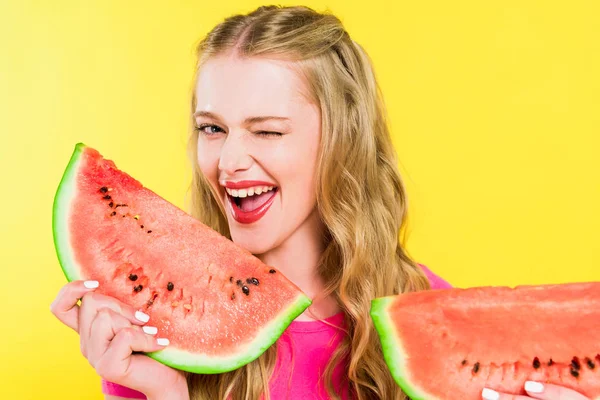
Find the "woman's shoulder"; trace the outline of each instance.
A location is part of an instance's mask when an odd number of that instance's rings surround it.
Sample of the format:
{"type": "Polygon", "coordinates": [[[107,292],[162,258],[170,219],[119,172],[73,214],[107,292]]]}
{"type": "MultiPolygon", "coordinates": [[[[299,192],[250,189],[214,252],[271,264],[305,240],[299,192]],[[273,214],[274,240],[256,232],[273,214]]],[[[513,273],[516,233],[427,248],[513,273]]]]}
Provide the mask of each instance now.
{"type": "Polygon", "coordinates": [[[452,288],[452,285],[444,279],[439,276],[432,271],[425,265],[419,263],[418,265],[422,268],[424,272],[430,283],[431,289],[445,289],[452,288]]]}

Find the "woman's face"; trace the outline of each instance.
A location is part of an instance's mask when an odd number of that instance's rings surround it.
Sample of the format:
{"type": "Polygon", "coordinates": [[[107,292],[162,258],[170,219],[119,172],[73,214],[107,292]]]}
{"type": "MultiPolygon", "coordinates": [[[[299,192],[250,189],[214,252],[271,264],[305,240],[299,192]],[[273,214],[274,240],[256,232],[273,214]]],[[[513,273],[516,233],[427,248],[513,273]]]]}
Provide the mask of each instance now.
{"type": "Polygon", "coordinates": [[[195,112],[195,122],[198,129],[198,162],[202,171],[216,191],[225,209],[233,241],[255,254],[263,254],[279,246],[296,232],[311,225],[308,221],[316,217],[315,173],[321,130],[320,113],[318,107],[310,102],[306,85],[287,62],[258,58],[242,58],[235,56],[220,56],[209,59],[200,70],[196,90],[197,105],[195,112]]]}

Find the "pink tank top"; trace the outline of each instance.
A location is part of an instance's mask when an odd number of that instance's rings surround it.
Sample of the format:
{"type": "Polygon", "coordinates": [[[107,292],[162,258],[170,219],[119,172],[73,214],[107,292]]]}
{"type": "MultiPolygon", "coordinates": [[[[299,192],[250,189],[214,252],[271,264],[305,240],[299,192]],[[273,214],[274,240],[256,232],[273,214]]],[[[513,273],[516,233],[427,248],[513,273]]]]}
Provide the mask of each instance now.
{"type": "MultiPolygon", "coordinates": [[[[344,333],[344,313],[339,313],[326,319],[318,321],[293,321],[277,342],[277,359],[275,369],[269,385],[271,398],[281,400],[307,398],[316,399],[329,399],[323,379],[325,369],[334,351],[342,340],[344,333]]],[[[103,394],[133,399],[147,399],[144,394],[116,384],[102,380],[103,394]]],[[[350,399],[349,394],[344,392],[349,387],[345,382],[345,366],[341,362],[334,370],[332,378],[334,387],[343,399],[350,399]]],[[[421,265],[430,282],[432,289],[438,289],[451,288],[450,284],[433,273],[426,266],[421,265]]]]}

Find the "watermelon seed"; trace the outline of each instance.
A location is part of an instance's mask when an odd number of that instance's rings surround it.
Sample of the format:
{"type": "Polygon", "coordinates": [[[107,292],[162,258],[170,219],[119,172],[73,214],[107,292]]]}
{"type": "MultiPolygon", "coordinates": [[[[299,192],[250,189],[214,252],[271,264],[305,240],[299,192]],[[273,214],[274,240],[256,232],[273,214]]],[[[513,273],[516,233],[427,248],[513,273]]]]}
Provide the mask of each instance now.
{"type": "Polygon", "coordinates": [[[475,374],[479,371],[480,367],[480,363],[478,362],[476,362],[473,367],[473,374],[475,374]]]}
{"type": "Polygon", "coordinates": [[[555,362],[551,359],[550,359],[547,364],[548,366],[552,366],[554,363],[555,362]]]}
{"type": "Polygon", "coordinates": [[[242,286],[243,284],[241,280],[237,280],[236,283],[238,286],[242,286]]]}
{"type": "Polygon", "coordinates": [[[132,281],[136,281],[138,278],[139,277],[135,274],[130,274],[128,278],[132,281]]]}
{"type": "Polygon", "coordinates": [[[463,359],[461,363],[462,366],[463,364],[463,366],[467,364],[467,360],[465,359],[463,359]]]}
{"type": "Polygon", "coordinates": [[[110,195],[106,195],[102,198],[105,200],[110,200],[112,199],[110,195]]]}
{"type": "Polygon", "coordinates": [[[595,364],[594,363],[590,358],[586,358],[586,363],[588,367],[589,368],[593,370],[595,368],[595,364]]]}
{"type": "Polygon", "coordinates": [[[270,268],[269,273],[273,274],[277,272],[273,269],[271,269],[270,268]]]}
{"type": "Polygon", "coordinates": [[[144,227],[144,225],[139,226],[141,227],[142,230],[144,227]]]}
{"type": "Polygon", "coordinates": [[[579,371],[581,369],[581,365],[578,358],[574,356],[571,362],[571,366],[574,370],[579,371]]]}
{"type": "Polygon", "coordinates": [[[135,292],[139,292],[143,289],[143,285],[138,285],[134,287],[134,290],[135,292]]]}
{"type": "Polygon", "coordinates": [[[233,277],[230,277],[229,280],[231,284],[233,281],[233,277]]]}
{"type": "Polygon", "coordinates": [[[571,375],[576,378],[579,377],[579,372],[576,370],[572,368],[570,371],[571,375]]]}
{"type": "Polygon", "coordinates": [[[168,282],[167,286],[167,290],[170,291],[172,291],[174,288],[174,284],[172,282],[168,282]]]}
{"type": "Polygon", "coordinates": [[[109,215],[114,216],[116,215],[116,212],[114,211],[109,215]]]}
{"type": "Polygon", "coordinates": [[[152,230],[148,230],[147,233],[152,233],[152,230]]]}
{"type": "Polygon", "coordinates": [[[253,284],[257,286],[259,285],[259,282],[257,278],[251,277],[253,278],[249,278],[245,281],[249,284],[253,284]]]}
{"type": "Polygon", "coordinates": [[[108,190],[108,188],[104,186],[102,187],[101,187],[99,191],[102,193],[106,193],[108,190]]]}
{"type": "Polygon", "coordinates": [[[139,215],[135,215],[133,218],[136,220],[139,220],[139,215]]]}
{"type": "Polygon", "coordinates": [[[600,364],[600,354],[597,354],[595,358],[600,364]]]}
{"type": "Polygon", "coordinates": [[[244,294],[248,296],[250,291],[248,287],[246,286],[242,286],[242,290],[244,294]]]}
{"type": "Polygon", "coordinates": [[[533,361],[533,365],[534,369],[538,369],[540,366],[540,362],[538,358],[539,357],[535,357],[533,361]]]}
{"type": "Polygon", "coordinates": [[[114,205],[115,204],[111,201],[109,204],[109,208],[110,206],[112,208],[114,205]]]}
{"type": "Polygon", "coordinates": [[[115,208],[122,207],[128,207],[128,205],[123,203],[124,204],[117,204],[115,208]]]}

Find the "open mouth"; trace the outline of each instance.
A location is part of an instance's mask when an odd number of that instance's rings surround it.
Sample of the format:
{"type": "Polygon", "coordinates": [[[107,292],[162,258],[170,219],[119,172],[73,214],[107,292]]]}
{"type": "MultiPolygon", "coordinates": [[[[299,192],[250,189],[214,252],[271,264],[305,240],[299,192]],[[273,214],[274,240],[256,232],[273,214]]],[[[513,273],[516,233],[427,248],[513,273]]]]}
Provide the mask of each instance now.
{"type": "Polygon", "coordinates": [[[228,201],[231,207],[232,215],[238,222],[245,223],[252,223],[262,218],[270,207],[279,189],[275,186],[256,186],[240,189],[234,189],[226,188],[228,201]]]}

